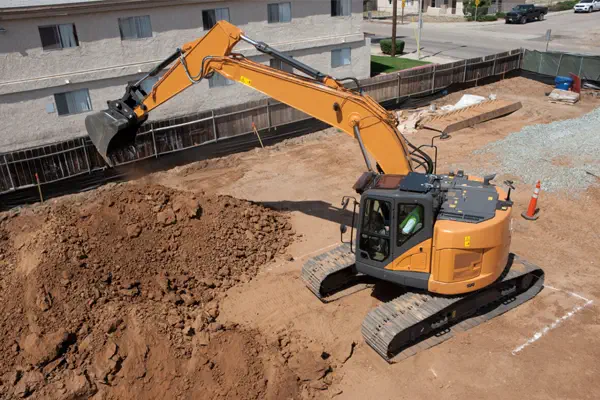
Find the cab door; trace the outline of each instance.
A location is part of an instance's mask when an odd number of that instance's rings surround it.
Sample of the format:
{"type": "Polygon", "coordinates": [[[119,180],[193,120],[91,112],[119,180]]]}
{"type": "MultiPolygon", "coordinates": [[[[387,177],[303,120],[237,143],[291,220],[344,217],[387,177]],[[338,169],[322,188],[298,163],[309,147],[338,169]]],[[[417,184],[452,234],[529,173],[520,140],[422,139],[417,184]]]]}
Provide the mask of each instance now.
{"type": "Polygon", "coordinates": [[[433,207],[431,203],[431,197],[427,195],[420,195],[406,194],[408,195],[396,199],[394,212],[395,218],[395,233],[393,243],[394,261],[386,268],[396,271],[419,272],[430,273],[431,259],[433,227],[433,207]]]}
{"type": "Polygon", "coordinates": [[[384,268],[393,258],[393,251],[392,240],[394,227],[393,220],[393,199],[372,195],[363,198],[361,206],[361,216],[357,238],[357,250],[356,255],[357,263],[363,263],[370,267],[384,268]]]}

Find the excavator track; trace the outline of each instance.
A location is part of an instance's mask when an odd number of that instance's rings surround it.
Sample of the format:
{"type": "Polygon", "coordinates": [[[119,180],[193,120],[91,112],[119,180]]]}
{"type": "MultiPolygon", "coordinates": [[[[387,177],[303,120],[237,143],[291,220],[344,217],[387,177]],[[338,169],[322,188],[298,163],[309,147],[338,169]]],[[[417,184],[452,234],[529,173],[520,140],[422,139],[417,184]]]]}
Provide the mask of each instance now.
{"type": "Polygon", "coordinates": [[[539,293],[543,289],[544,273],[538,266],[521,259],[517,256],[511,255],[507,269],[499,280],[493,284],[476,292],[463,296],[450,297],[438,296],[425,293],[407,293],[381,305],[369,312],[362,324],[362,333],[366,342],[389,363],[397,362],[438,344],[454,336],[454,333],[465,331],[522,304],[539,293]]]}
{"type": "Polygon", "coordinates": [[[326,302],[328,301],[327,297],[333,293],[347,287],[356,281],[360,274],[358,274],[355,265],[355,257],[350,248],[349,244],[341,244],[331,250],[316,256],[308,260],[303,266],[301,275],[302,279],[306,285],[321,301],[326,302]]]}

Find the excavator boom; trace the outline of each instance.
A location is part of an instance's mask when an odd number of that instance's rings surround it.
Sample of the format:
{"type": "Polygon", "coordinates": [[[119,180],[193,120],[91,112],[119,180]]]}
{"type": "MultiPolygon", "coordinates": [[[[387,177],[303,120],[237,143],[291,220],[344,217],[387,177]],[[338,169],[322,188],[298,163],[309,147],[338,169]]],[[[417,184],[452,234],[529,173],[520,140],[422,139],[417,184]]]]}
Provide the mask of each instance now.
{"type": "Polygon", "coordinates": [[[339,129],[358,140],[369,169],[372,169],[367,152],[376,160],[379,172],[406,174],[413,170],[410,153],[404,138],[396,128],[397,122],[396,117],[382,107],[373,99],[360,91],[348,89],[340,82],[351,79],[359,86],[354,78],[346,78],[339,81],[279,52],[265,44],[246,37],[241,30],[225,21],[220,21],[203,37],[182,47],[138,82],[127,87],[126,93],[121,99],[108,102],[108,109],[86,117],[86,128],[91,139],[104,159],[112,166],[110,155],[112,151],[133,144],[139,127],[146,121],[149,112],[169,100],[188,87],[216,73],[250,87],[339,129]],[[250,60],[237,53],[233,53],[233,48],[241,41],[247,42],[260,51],[289,64],[306,76],[284,72],[250,60]],[[170,68],[154,86],[150,93],[145,93],[139,88],[144,79],[156,75],[171,63],[170,68]]]}

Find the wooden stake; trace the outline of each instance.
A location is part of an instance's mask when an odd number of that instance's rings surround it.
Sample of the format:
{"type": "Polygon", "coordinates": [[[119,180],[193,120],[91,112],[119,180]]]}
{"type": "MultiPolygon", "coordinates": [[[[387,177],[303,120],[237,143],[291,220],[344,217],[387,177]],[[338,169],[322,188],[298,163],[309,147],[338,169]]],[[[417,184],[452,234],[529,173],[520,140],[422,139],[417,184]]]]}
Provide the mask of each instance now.
{"type": "Polygon", "coordinates": [[[35,176],[37,184],[39,194],[41,203],[45,202],[44,201],[43,197],[40,183],[38,173],[35,173],[35,176]]]}
{"type": "Polygon", "coordinates": [[[260,136],[258,132],[254,122],[252,122],[252,127],[254,132],[258,138],[259,142],[260,142],[261,148],[265,149],[263,144],[260,136]]]}

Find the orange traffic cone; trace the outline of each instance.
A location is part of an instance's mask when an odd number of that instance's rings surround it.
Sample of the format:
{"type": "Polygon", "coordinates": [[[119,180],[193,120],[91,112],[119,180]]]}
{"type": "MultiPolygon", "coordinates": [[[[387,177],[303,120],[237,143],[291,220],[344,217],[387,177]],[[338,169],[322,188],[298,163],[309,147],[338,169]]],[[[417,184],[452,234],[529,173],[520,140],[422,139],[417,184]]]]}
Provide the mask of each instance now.
{"type": "Polygon", "coordinates": [[[522,213],[522,217],[528,220],[537,220],[539,216],[539,209],[537,209],[537,200],[540,192],[541,186],[541,182],[538,180],[536,185],[528,207],[527,211],[522,213]]]}

